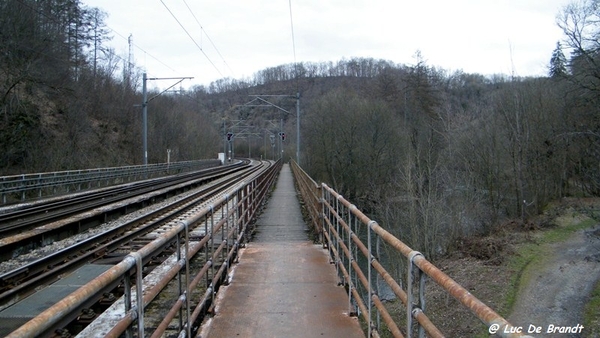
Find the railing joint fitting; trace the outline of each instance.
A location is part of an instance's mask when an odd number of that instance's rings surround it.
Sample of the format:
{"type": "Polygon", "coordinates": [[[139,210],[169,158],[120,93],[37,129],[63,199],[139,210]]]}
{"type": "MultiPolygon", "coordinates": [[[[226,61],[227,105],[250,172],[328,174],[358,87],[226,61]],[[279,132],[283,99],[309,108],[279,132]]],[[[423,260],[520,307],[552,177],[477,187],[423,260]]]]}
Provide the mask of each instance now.
{"type": "Polygon", "coordinates": [[[409,253],[408,258],[410,263],[413,264],[414,262],[415,257],[420,256],[424,257],[422,253],[414,250],[409,253]]]}
{"type": "Polygon", "coordinates": [[[417,318],[417,317],[420,313],[424,313],[422,309],[421,308],[416,305],[418,304],[413,304],[413,308],[411,312],[413,318],[417,318]]]}

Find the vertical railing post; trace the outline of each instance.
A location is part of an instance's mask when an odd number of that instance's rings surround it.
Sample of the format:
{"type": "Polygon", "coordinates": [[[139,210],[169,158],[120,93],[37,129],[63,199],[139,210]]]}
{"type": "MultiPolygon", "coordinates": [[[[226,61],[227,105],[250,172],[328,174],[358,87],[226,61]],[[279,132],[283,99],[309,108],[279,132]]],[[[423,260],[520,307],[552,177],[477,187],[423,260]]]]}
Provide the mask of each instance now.
{"type": "MultiPolygon", "coordinates": [[[[350,211],[348,209],[348,221],[347,223],[348,227],[347,246],[350,257],[348,257],[348,278],[349,302],[350,310],[349,308],[350,313],[354,313],[352,306],[352,290],[356,284],[353,279],[353,274],[352,263],[354,260],[354,256],[352,248],[352,238],[353,234],[352,225],[352,220],[350,211]]],[[[344,214],[340,211],[340,218],[344,214]]],[[[340,195],[338,199],[338,203],[342,196],[340,195]]],[[[356,311],[356,312],[358,316],[358,311],[356,311]]],[[[342,208],[343,210],[343,203],[342,208]]]]}
{"type": "MultiPolygon", "coordinates": [[[[214,263],[209,255],[209,240],[205,241],[204,249],[205,255],[205,262],[210,262],[211,266],[214,263]]],[[[209,236],[208,225],[209,216],[207,214],[204,219],[204,237],[209,236]]],[[[207,270],[206,268],[205,278],[206,282],[206,287],[210,287],[209,272],[208,268],[207,270]]]]}
{"type": "Polygon", "coordinates": [[[332,257],[333,251],[332,252],[333,245],[331,235],[331,227],[328,221],[330,218],[330,211],[327,205],[329,203],[328,198],[328,192],[326,189],[322,189],[321,194],[321,217],[320,221],[324,231],[328,231],[328,238],[326,243],[329,253],[331,260],[335,262],[333,255],[332,257]]]}
{"type": "MultiPolygon", "coordinates": [[[[419,285],[419,304],[420,308],[424,313],[426,309],[425,291],[426,275],[425,273],[424,273],[419,269],[420,280],[419,285]]],[[[419,337],[421,338],[425,338],[425,332],[424,328],[420,324],[419,329],[419,337]]]]}
{"type": "MultiPolygon", "coordinates": [[[[212,260],[211,269],[211,280],[214,280],[215,275],[214,246],[214,207],[211,203],[210,208],[210,237],[208,242],[210,242],[209,248],[210,252],[210,256],[212,260]]],[[[212,284],[211,286],[212,290],[211,295],[211,303],[215,304],[214,303],[214,297],[216,293],[216,285],[212,284]]]]}
{"type": "Polygon", "coordinates": [[[187,337],[191,337],[191,321],[190,323],[191,311],[190,299],[191,297],[190,282],[189,278],[190,274],[190,267],[188,254],[189,248],[189,227],[188,222],[185,222],[185,245],[184,249],[185,249],[184,255],[185,261],[185,294],[186,316],[186,331],[187,337]]]}
{"type": "MultiPolygon", "coordinates": [[[[132,306],[132,295],[131,290],[132,286],[130,273],[125,273],[124,278],[124,313],[128,313],[131,310],[132,306]]],[[[125,333],[126,333],[126,338],[133,338],[133,331],[131,326],[128,326],[125,333]]]]}
{"type": "MultiPolygon", "coordinates": [[[[221,264],[224,264],[226,269],[224,274],[222,275],[221,280],[222,281],[225,279],[228,273],[228,263],[227,256],[229,252],[228,247],[229,249],[229,238],[226,237],[228,233],[229,232],[225,230],[227,229],[224,222],[221,227],[221,239],[220,243],[224,243],[225,245],[225,250],[221,250],[221,264]]],[[[225,207],[221,206],[221,219],[223,219],[223,216],[224,208],[225,207]]]]}
{"type": "MultiPolygon", "coordinates": [[[[228,208],[229,206],[229,196],[227,193],[225,196],[225,204],[221,207],[222,213],[222,217],[224,220],[223,226],[226,230],[227,228],[226,233],[229,234],[230,227],[229,224],[228,208]]],[[[230,245],[230,238],[226,238],[227,242],[226,243],[226,252],[228,252],[229,254],[230,248],[233,244],[234,246],[234,242],[237,237],[237,231],[234,231],[234,236],[230,245]]],[[[226,275],[230,274],[229,273],[230,267],[230,263],[228,259],[226,262],[226,275]]]]}
{"type": "MultiPolygon", "coordinates": [[[[252,205],[251,215],[255,213],[255,210],[258,210],[259,207],[258,202],[260,198],[259,191],[258,192],[260,185],[255,178],[252,183],[252,193],[253,193],[252,197],[252,201],[251,205],[252,205]]],[[[266,180],[267,178],[263,179],[266,180]]]]}
{"type": "Polygon", "coordinates": [[[141,255],[137,252],[129,254],[134,256],[136,260],[136,300],[137,313],[138,329],[138,337],[144,337],[144,315],[143,292],[143,276],[142,272],[143,268],[142,259],[141,255]]]}
{"type": "Polygon", "coordinates": [[[407,325],[406,330],[407,338],[412,338],[412,305],[413,301],[412,288],[412,263],[410,258],[408,262],[407,283],[406,289],[407,295],[406,313],[407,319],[407,325]]]}
{"type": "MultiPolygon", "coordinates": [[[[380,241],[380,237],[378,234],[376,237],[376,258],[380,263],[381,261],[380,241]]],[[[381,280],[381,276],[378,272],[376,275],[375,291],[378,296],[380,296],[381,292],[380,287],[381,280]]],[[[377,311],[377,331],[380,332],[381,328],[381,316],[380,311],[377,311]]]]}
{"type": "Polygon", "coordinates": [[[319,218],[317,214],[322,208],[321,203],[322,205],[322,201],[318,199],[322,194],[322,190],[321,186],[315,186],[314,189],[314,193],[313,195],[315,198],[314,202],[313,200],[315,211],[315,217],[317,217],[317,220],[315,220],[315,224],[317,225],[317,229],[316,229],[319,233],[319,238],[324,249],[325,247],[324,228],[323,226],[319,227],[319,219],[322,219],[322,217],[319,218]]]}
{"type": "Polygon", "coordinates": [[[416,268],[418,272],[420,269],[414,265],[414,258],[419,255],[421,255],[421,253],[417,251],[413,251],[408,254],[407,285],[406,289],[407,295],[407,338],[412,337],[412,315],[414,303],[413,300],[413,277],[415,269],[416,268]]]}
{"type": "MultiPolygon", "coordinates": [[[[180,262],[181,258],[181,242],[180,244],[181,238],[180,233],[177,233],[176,239],[176,243],[177,261],[180,262]]],[[[181,268],[177,273],[178,287],[178,293],[180,297],[183,293],[183,283],[182,278],[183,280],[181,268]]],[[[178,328],[179,332],[181,332],[183,328],[183,308],[179,308],[178,328]]]]}
{"type": "Polygon", "coordinates": [[[367,228],[367,232],[368,240],[367,238],[368,254],[367,260],[368,268],[368,295],[367,299],[368,303],[368,337],[371,337],[372,325],[372,296],[373,292],[372,283],[372,269],[371,267],[372,255],[371,225],[376,222],[371,220],[368,224],[367,228]]]}
{"type": "Polygon", "coordinates": [[[244,188],[244,201],[243,205],[244,205],[243,209],[244,215],[244,226],[246,226],[249,222],[248,205],[249,207],[249,194],[250,196],[249,190],[250,186],[248,185],[247,184],[244,188]]]}
{"type": "MultiPolygon", "coordinates": [[[[240,232],[243,228],[242,219],[243,221],[243,212],[242,208],[243,194],[243,188],[239,188],[237,192],[237,199],[235,204],[236,208],[236,225],[240,230],[240,232]]],[[[246,233],[244,233],[244,241],[247,242],[246,233]]]]}

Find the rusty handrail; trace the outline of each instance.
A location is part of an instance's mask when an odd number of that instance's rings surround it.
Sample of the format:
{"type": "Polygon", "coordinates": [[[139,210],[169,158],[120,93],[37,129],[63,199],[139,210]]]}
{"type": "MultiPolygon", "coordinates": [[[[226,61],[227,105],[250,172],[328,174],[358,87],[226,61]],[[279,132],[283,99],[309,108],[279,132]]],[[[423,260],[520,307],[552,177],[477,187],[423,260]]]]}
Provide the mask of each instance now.
{"type": "Polygon", "coordinates": [[[313,229],[318,236],[320,241],[323,242],[322,233],[322,226],[320,221],[321,207],[320,201],[321,197],[321,186],[315,182],[296,162],[292,160],[290,162],[293,175],[296,181],[302,197],[311,219],[313,229]]]}
{"type": "Polygon", "coordinates": [[[322,224],[315,227],[321,230],[323,243],[329,250],[341,278],[348,289],[350,307],[353,300],[368,324],[369,335],[378,337],[378,329],[372,320],[371,302],[375,305],[375,309],[383,318],[394,337],[404,337],[394,321],[381,302],[378,295],[373,290],[371,275],[373,269],[407,308],[406,327],[404,332],[409,338],[412,334],[412,320],[415,319],[421,335],[425,332],[431,337],[444,337],[443,333],[427,317],[424,304],[424,294],[425,276],[427,276],[466,307],[486,325],[490,328],[497,328],[497,334],[502,337],[531,337],[517,332],[510,323],[431,263],[420,253],[414,250],[380,226],[376,221],[372,220],[325,183],[319,185],[321,193],[316,203],[314,181],[293,161],[292,168],[301,193],[308,207],[320,211],[316,214],[310,211],[312,222],[322,224]],[[407,285],[404,289],[386,270],[373,252],[371,241],[373,235],[393,248],[407,259],[407,285]],[[353,230],[352,223],[360,223],[367,226],[367,245],[365,245],[353,230]],[[370,301],[363,299],[353,282],[352,273],[356,279],[368,291],[370,301]],[[369,261],[366,274],[357,263],[359,253],[369,261]],[[414,283],[418,284],[419,294],[414,304],[412,287],[414,283]],[[420,276],[420,280],[412,281],[413,276],[420,276]]]}
{"type": "MultiPolygon", "coordinates": [[[[128,300],[131,309],[126,309],[124,318],[116,327],[114,332],[122,332],[129,327],[135,321],[139,322],[138,328],[143,336],[143,316],[145,305],[153,298],[149,293],[157,292],[160,287],[154,287],[150,290],[143,290],[143,281],[141,277],[141,267],[143,259],[149,257],[160,248],[183,234],[187,235],[190,225],[201,222],[221,206],[225,206],[230,201],[226,195],[214,200],[211,206],[203,208],[200,212],[183,220],[176,221],[172,227],[154,240],[138,250],[129,254],[122,261],[61,300],[11,333],[6,337],[28,337],[39,336],[55,325],[66,315],[76,309],[85,301],[116,281],[128,277],[133,270],[137,270],[138,278],[136,285],[136,298],[132,297],[132,292],[127,292],[132,299],[128,300]]],[[[236,217],[235,224],[240,226],[240,233],[236,240],[242,240],[246,226],[252,219],[267,193],[269,188],[274,182],[274,178],[281,167],[281,161],[278,161],[262,174],[239,184],[233,189],[238,198],[232,215],[236,217]]],[[[190,258],[187,254],[198,248],[188,248],[185,252],[185,262],[178,261],[174,269],[181,269],[190,258]]],[[[223,275],[224,271],[220,271],[212,277],[214,282],[223,275]]],[[[232,254],[233,250],[229,250],[228,259],[232,254]]],[[[208,243],[208,239],[202,242],[202,244],[208,243]]],[[[211,284],[214,292],[215,285],[211,284]]]]}
{"type": "MultiPolygon", "coordinates": [[[[339,201],[353,215],[363,224],[365,225],[384,241],[398,251],[409,260],[408,264],[409,270],[408,277],[412,276],[412,266],[415,265],[419,270],[423,272],[447,292],[460,302],[479,318],[484,323],[489,327],[498,325],[500,329],[497,331],[500,336],[505,337],[528,337],[519,333],[510,333],[515,331],[510,323],[474,296],[467,290],[444,273],[427,260],[423,255],[418,252],[413,250],[408,246],[361,212],[358,208],[345,199],[333,189],[323,183],[321,188],[331,194],[332,199],[339,201]]],[[[410,315],[415,316],[415,313],[422,313],[418,307],[414,307],[409,295],[406,306],[410,307],[410,315]]],[[[375,260],[372,254],[368,252],[371,263],[375,260]]],[[[353,240],[358,241],[357,237],[353,235],[353,240]]],[[[423,327],[427,330],[434,328],[423,327]]],[[[407,292],[411,292],[410,287],[407,292]]]]}

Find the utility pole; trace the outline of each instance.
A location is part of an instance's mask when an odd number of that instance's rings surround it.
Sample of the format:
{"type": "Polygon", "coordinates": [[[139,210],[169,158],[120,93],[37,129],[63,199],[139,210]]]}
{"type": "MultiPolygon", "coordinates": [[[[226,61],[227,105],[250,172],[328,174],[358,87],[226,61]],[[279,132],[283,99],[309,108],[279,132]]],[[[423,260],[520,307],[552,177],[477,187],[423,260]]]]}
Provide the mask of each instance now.
{"type": "Polygon", "coordinates": [[[148,103],[165,92],[172,88],[186,79],[193,79],[193,77],[185,77],[163,78],[147,78],[147,74],[143,72],[143,100],[142,104],[143,126],[143,164],[146,165],[148,164],[147,134],[147,107],[148,103]],[[158,94],[148,99],[147,86],[147,80],[179,80],[177,82],[158,94]]]}
{"type": "Polygon", "coordinates": [[[147,94],[147,74],[143,72],[143,101],[142,105],[143,125],[143,164],[146,165],[148,164],[147,141],[147,107],[148,103],[147,94]]]}

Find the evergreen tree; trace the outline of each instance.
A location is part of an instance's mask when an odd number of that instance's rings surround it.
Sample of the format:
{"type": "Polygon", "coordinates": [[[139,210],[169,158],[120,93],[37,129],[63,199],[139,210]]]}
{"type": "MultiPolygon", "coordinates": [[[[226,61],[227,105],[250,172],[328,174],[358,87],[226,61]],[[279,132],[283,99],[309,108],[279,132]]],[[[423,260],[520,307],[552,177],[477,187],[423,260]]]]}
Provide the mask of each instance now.
{"type": "Polygon", "coordinates": [[[550,61],[549,73],[550,77],[554,78],[558,78],[567,75],[567,69],[566,64],[567,62],[563,52],[562,51],[562,47],[560,42],[557,42],[556,47],[553,52],[550,61]]]}

